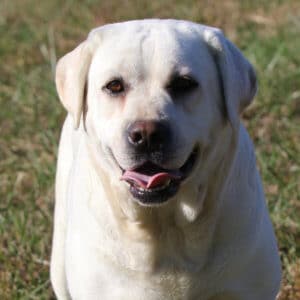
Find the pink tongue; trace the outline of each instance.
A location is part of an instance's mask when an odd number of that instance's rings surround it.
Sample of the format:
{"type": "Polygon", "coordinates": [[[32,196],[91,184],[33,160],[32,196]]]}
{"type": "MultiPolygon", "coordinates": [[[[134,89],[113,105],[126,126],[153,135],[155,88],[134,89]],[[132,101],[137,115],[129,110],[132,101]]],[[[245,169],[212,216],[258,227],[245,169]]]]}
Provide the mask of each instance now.
{"type": "Polygon", "coordinates": [[[181,177],[178,171],[178,175],[177,172],[172,173],[162,172],[155,174],[151,176],[136,172],[137,171],[132,171],[126,170],[122,176],[121,179],[126,181],[133,182],[137,185],[143,188],[147,188],[147,189],[156,187],[164,185],[169,180],[174,179],[178,179],[181,177]]]}

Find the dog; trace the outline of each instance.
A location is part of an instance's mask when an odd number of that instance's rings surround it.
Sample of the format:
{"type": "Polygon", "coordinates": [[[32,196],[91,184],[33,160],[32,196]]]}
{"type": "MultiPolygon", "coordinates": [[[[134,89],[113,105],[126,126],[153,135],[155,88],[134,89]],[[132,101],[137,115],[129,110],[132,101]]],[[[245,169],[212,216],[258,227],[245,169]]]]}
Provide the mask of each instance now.
{"type": "Polygon", "coordinates": [[[56,72],[56,84],[59,97],[68,113],[62,131],[59,148],[56,181],[56,196],[53,243],[51,259],[51,280],[57,299],[161,300],[274,300],[279,289],[281,274],[277,244],[266,206],[260,177],[257,169],[253,145],[239,117],[242,111],[252,102],[257,90],[257,80],[253,68],[243,55],[223,34],[221,30],[187,21],[151,19],[132,21],[107,25],[92,30],[85,41],[58,61],[56,72]]]}

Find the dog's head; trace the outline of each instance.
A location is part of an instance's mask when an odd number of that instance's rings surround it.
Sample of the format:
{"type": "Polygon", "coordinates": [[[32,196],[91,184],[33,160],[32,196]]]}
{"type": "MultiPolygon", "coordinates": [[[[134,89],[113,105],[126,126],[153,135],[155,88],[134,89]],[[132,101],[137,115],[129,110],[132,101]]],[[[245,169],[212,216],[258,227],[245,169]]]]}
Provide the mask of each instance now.
{"type": "Polygon", "coordinates": [[[220,30],[190,22],[170,20],[145,20],[107,25],[93,30],[85,41],[59,61],[57,68],[56,82],[59,95],[64,106],[73,117],[75,130],[80,126],[97,145],[102,163],[102,167],[110,178],[127,189],[138,202],[145,205],[152,205],[164,202],[180,192],[185,184],[197,184],[210,176],[209,172],[222,160],[228,143],[235,138],[239,127],[239,114],[251,101],[256,91],[256,78],[252,67],[237,48],[225,38],[220,30]]]}

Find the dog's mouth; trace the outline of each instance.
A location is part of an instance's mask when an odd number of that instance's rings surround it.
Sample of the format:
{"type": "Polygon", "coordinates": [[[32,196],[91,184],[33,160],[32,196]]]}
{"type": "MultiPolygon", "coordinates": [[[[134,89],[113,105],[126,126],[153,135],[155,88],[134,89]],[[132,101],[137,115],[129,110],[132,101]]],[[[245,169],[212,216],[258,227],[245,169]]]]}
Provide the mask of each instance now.
{"type": "Polygon", "coordinates": [[[129,189],[134,198],[143,204],[146,205],[160,204],[166,202],[170,198],[176,194],[182,181],[188,177],[192,170],[197,160],[198,149],[196,147],[180,169],[166,169],[150,161],[148,161],[139,166],[129,170],[124,170],[121,179],[129,183],[129,189]]]}

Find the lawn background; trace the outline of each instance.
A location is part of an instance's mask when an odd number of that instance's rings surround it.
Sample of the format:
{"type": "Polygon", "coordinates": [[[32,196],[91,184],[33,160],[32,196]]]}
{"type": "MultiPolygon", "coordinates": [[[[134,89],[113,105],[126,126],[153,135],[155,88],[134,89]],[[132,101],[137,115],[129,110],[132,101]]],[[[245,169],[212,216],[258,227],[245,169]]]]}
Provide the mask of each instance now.
{"type": "Polygon", "coordinates": [[[156,17],[188,19],[222,28],[228,37],[236,43],[255,66],[259,80],[259,91],[254,104],[243,114],[244,121],[255,143],[258,163],[262,176],[273,223],[277,234],[284,272],[284,276],[280,300],[300,300],[300,72],[300,0],[224,1],[178,1],[174,0],[158,1],[125,1],[25,0],[0,0],[0,299],[54,299],[49,280],[49,256],[51,243],[53,199],[56,154],[60,128],[66,114],[58,100],[53,79],[57,59],[72,49],[85,38],[90,29],[105,23],[140,18],[156,17]]]}

